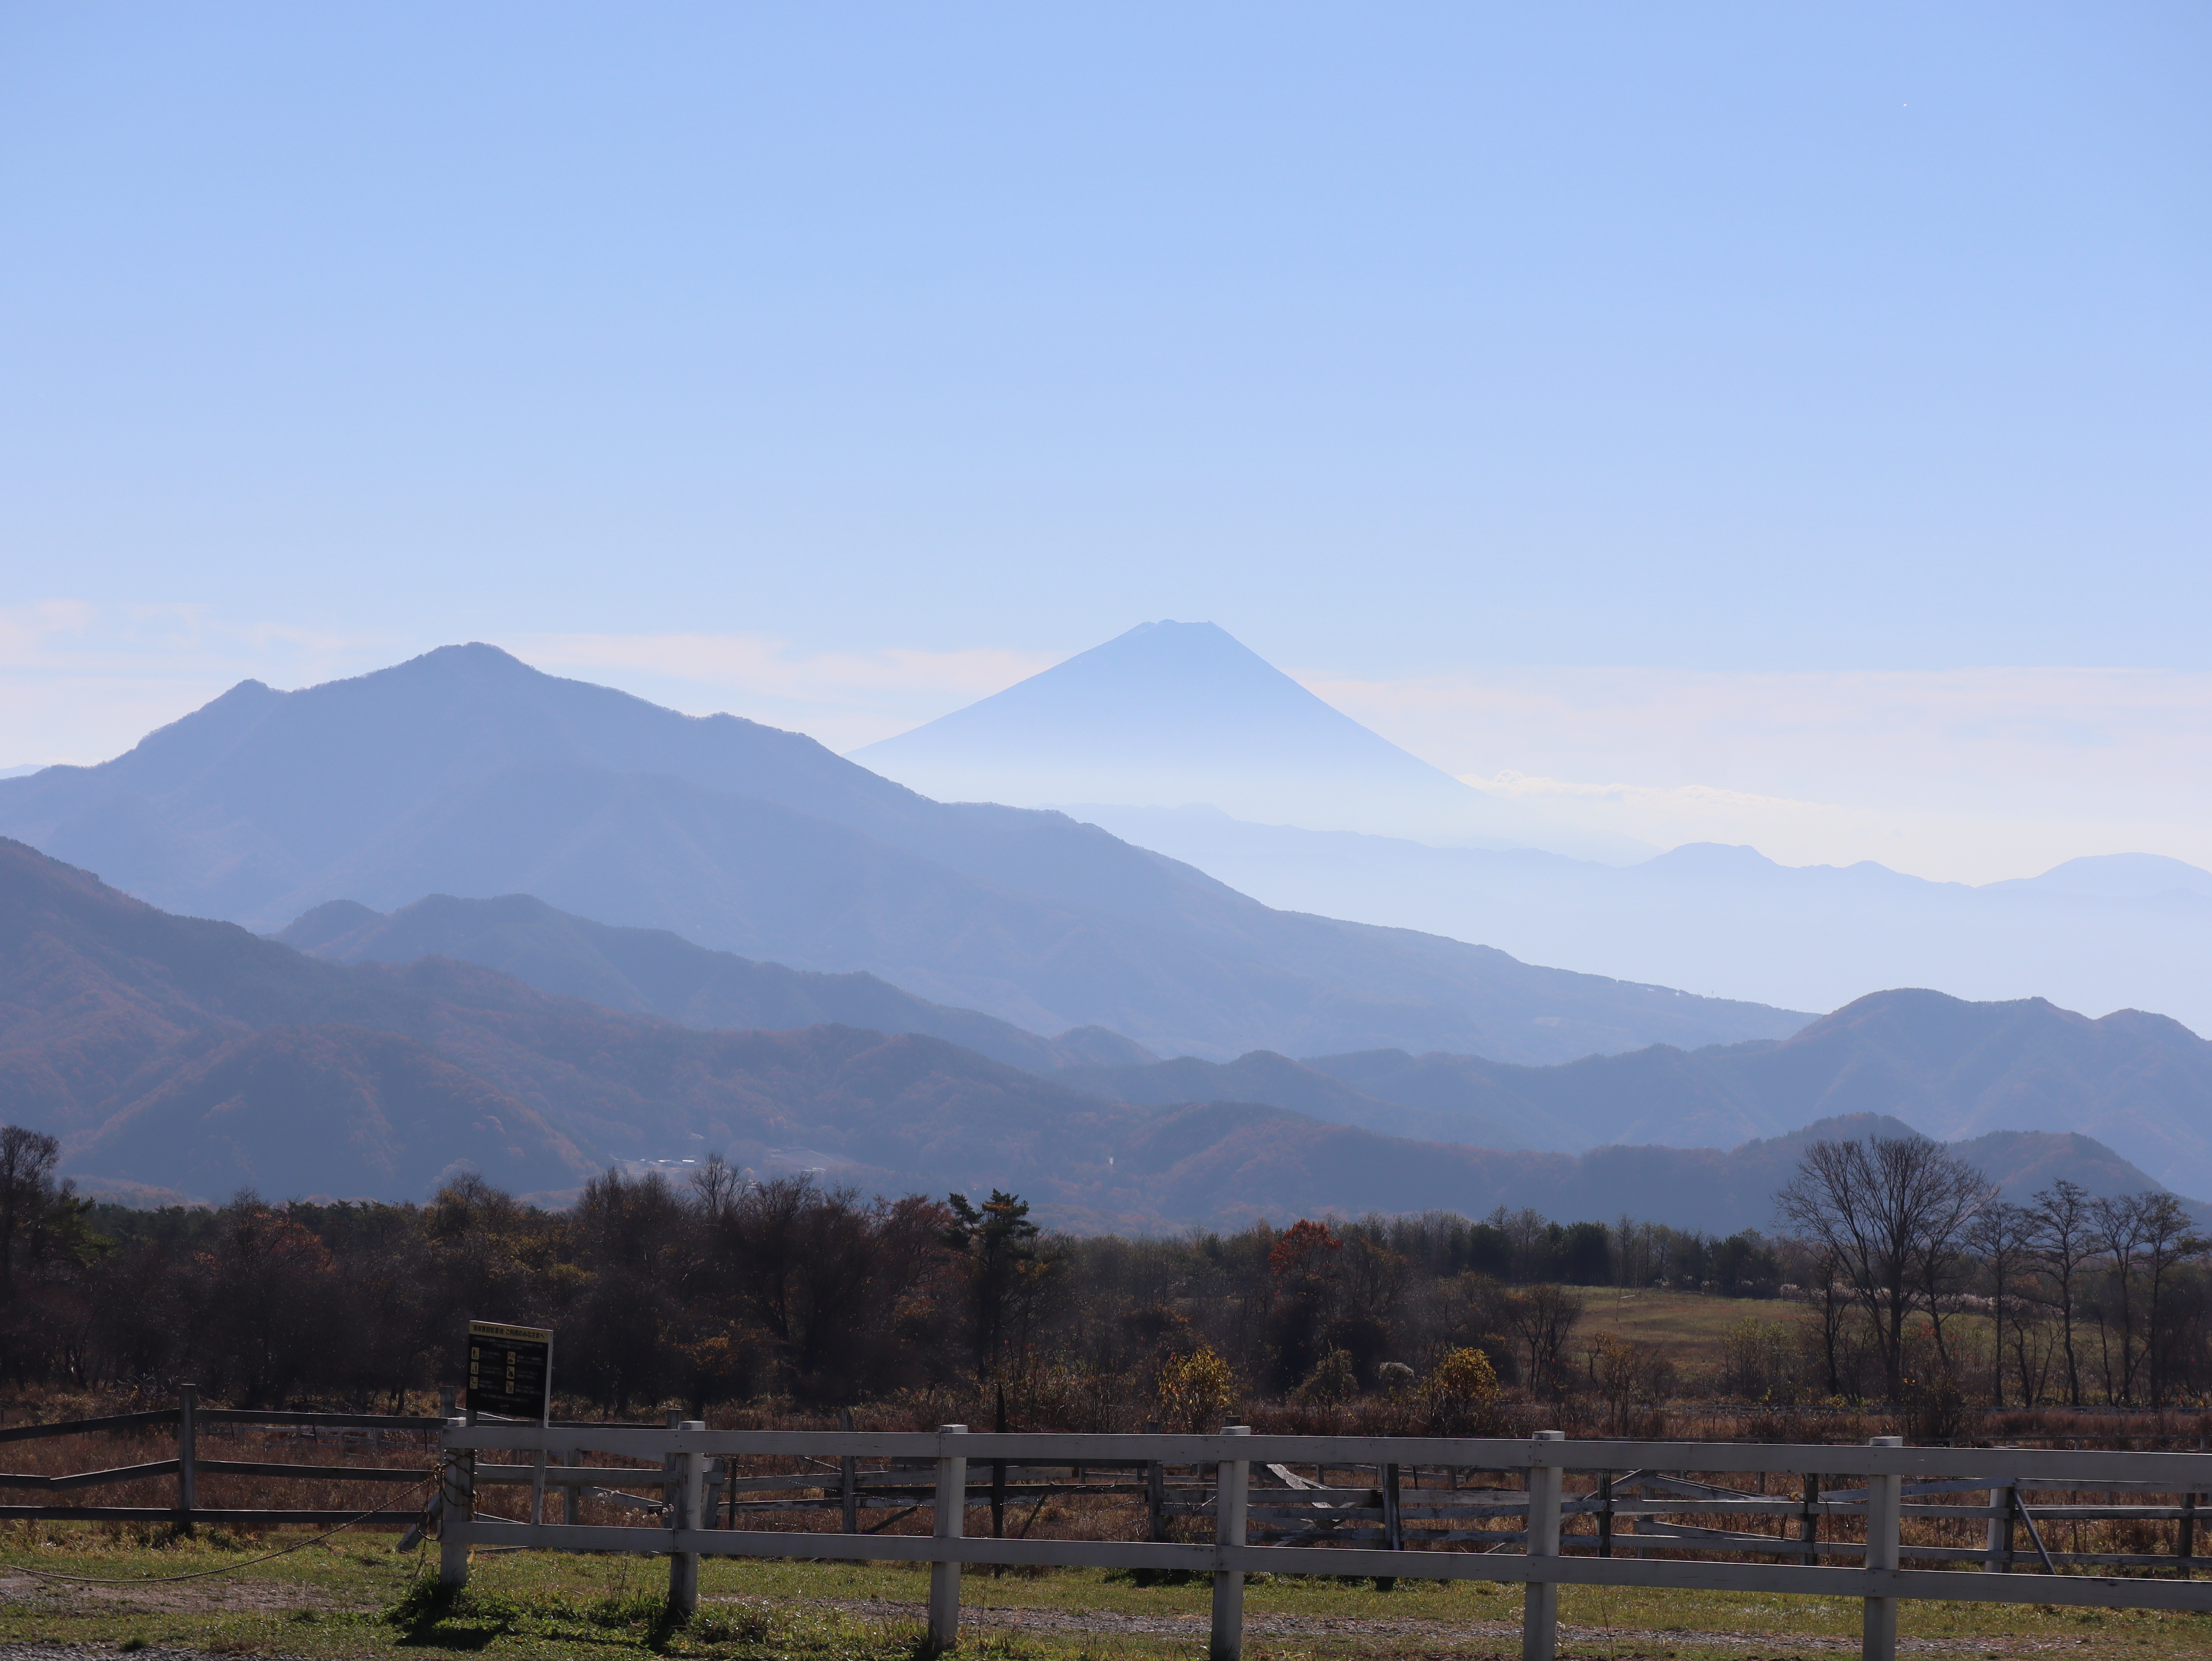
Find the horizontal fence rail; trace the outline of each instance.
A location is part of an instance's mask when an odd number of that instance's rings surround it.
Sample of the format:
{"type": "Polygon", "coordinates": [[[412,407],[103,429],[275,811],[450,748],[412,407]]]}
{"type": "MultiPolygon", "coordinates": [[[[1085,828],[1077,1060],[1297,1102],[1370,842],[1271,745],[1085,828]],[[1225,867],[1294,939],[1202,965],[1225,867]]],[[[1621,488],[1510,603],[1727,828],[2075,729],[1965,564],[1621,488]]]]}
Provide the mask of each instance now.
{"type": "Polygon", "coordinates": [[[431,1439],[442,1434],[447,1421],[431,1417],[201,1408],[193,1385],[184,1385],[176,1408],[0,1428],[0,1444],[76,1436],[174,1428],[176,1457],[133,1464],[61,1474],[0,1472],[0,1489],[57,1494],[173,1477],[177,1500],[167,1506],[28,1504],[0,1506],[0,1521],[56,1520],[247,1526],[331,1525],[354,1521],[362,1526],[405,1528],[420,1524],[426,1506],[390,1489],[395,1484],[413,1485],[431,1502],[438,1457],[431,1439]],[[348,1510],[208,1506],[198,1504],[198,1484],[203,1475],[371,1484],[362,1503],[348,1510]],[[255,1427],[295,1440],[338,1440],[340,1452],[407,1447],[419,1457],[411,1467],[206,1458],[198,1451],[203,1438],[235,1438],[255,1427]]]}
{"type": "Polygon", "coordinates": [[[2212,1455],[2002,1448],[1905,1447],[1895,1437],[1851,1446],[1565,1439],[1554,1432],[1524,1439],[1157,1434],[718,1431],[690,1421],[660,1427],[541,1427],[453,1421],[443,1431],[441,1578],[465,1583],[471,1547],[653,1553],[670,1557],[672,1606],[690,1612],[703,1556],[917,1561],[933,1565],[929,1635],[939,1648],[957,1641],[960,1569],[969,1564],[1188,1571],[1213,1579],[1212,1656],[1241,1653],[1243,1577],[1254,1573],[1492,1580],[1524,1585],[1524,1661],[1552,1661],[1560,1585],[1583,1585],[1840,1596],[1864,1603],[1863,1652],[1873,1661],[1894,1658],[1897,1603],[1905,1598],[2212,1611],[2212,1581],[2196,1581],[2196,1517],[2212,1482],[2212,1455]],[[1048,1498],[1077,1494],[1109,1498],[1142,1512],[1146,1539],[1029,1538],[1048,1498]],[[2172,1530],[2172,1554],[2054,1550],[2059,1530],[2115,1519],[2172,1530]],[[589,1496],[651,1515],[636,1524],[586,1524],[577,1508],[589,1496]],[[498,1491],[528,1488],[521,1518],[480,1512],[498,1491]],[[1972,1544],[1904,1539],[1906,1522],[1918,1533],[1982,1531],[1972,1544]],[[775,1518],[834,1512],[840,1526],[781,1528],[775,1518]],[[2091,1567],[2166,1571],[2176,1578],[2083,1573],[2091,1567]],[[970,1536],[967,1512],[990,1510],[993,1535],[970,1536]],[[909,1517],[927,1520],[927,1535],[883,1531],[909,1517]],[[757,1475],[760,1460],[798,1468],[757,1475]]]}

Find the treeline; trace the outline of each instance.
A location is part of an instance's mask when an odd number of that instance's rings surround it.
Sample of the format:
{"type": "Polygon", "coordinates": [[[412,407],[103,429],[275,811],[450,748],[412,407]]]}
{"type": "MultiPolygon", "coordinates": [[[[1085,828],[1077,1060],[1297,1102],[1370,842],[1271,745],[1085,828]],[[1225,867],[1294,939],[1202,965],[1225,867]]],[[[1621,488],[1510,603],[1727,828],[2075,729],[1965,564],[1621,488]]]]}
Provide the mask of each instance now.
{"type": "Polygon", "coordinates": [[[1686,1393],[1778,1402],[2165,1404],[2212,1389],[2212,1289],[2201,1240],[2168,1196],[2099,1202],[2062,1183],[2024,1208],[2002,1205],[1975,1177],[1928,1162],[1932,1144],[1816,1149],[1779,1202],[1790,1237],[1710,1236],[1626,1220],[1562,1225],[1534,1214],[1320,1220],[1170,1238],[1049,1235],[1017,1196],[874,1198],[798,1176],[757,1182],[713,1159],[686,1181],[606,1173],[563,1212],[532,1208],[473,1177],[453,1182],[427,1205],[270,1204],[245,1194],[220,1208],[140,1212],[87,1202],[55,1181],[52,1139],[0,1129],[0,1368],[13,1384],[162,1395],[190,1378],[215,1397],[256,1406],[321,1403],[398,1409],[459,1378],[461,1333],[471,1317],[555,1328],[556,1392],[575,1408],[615,1415],[757,1402],[814,1409],[945,1395],[1005,1401],[1018,1421],[1073,1428],[1133,1428],[1152,1418],[1205,1423],[1235,1403],[1401,1403],[1414,1421],[1472,1426],[1470,1402],[1578,1398],[1626,1431],[1650,1406],[1686,1393]],[[1719,1342],[1629,1342],[1602,1330],[1592,1302],[1650,1287],[1742,1299],[1719,1342]]]}
{"type": "Polygon", "coordinates": [[[1557,1282],[1607,1284],[1620,1274],[1748,1293],[1774,1290],[1775,1250],[1753,1236],[1723,1241],[1650,1226],[1557,1225],[1531,1212],[1477,1221],[1444,1214],[1160,1238],[1048,1237],[1018,1196],[878,1199],[797,1177],[756,1182],[713,1159],[686,1182],[608,1172],[564,1212],[531,1208],[473,1177],[453,1182],[427,1205],[269,1203],[244,1194],[222,1208],[143,1211],[88,1204],[53,1183],[52,1140],[16,1134],[29,1156],[0,1183],[0,1366],[12,1380],[162,1391],[189,1378],[218,1396],[259,1406],[319,1399],[395,1407],[459,1376],[459,1335],[471,1317],[554,1327],[559,1392],[617,1416],[654,1406],[781,1398],[819,1407],[982,1385],[1037,1412],[1104,1424],[1158,1408],[1161,1368],[1210,1358],[1219,1392],[1334,1403],[1429,1374],[1454,1349],[1480,1356],[1505,1389],[1553,1396],[1568,1390],[1580,1299],[1557,1282]]]}

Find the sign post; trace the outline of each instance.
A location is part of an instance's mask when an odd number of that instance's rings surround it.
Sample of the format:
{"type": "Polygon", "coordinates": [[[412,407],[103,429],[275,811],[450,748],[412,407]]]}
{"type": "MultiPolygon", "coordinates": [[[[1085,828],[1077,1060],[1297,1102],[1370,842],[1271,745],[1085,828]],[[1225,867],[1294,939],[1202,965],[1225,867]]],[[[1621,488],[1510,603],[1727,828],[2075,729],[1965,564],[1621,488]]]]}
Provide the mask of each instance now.
{"type": "Polygon", "coordinates": [[[466,1409],[471,1417],[487,1413],[506,1418],[550,1423],[552,1330],[473,1320],[469,1323],[466,1409]]]}

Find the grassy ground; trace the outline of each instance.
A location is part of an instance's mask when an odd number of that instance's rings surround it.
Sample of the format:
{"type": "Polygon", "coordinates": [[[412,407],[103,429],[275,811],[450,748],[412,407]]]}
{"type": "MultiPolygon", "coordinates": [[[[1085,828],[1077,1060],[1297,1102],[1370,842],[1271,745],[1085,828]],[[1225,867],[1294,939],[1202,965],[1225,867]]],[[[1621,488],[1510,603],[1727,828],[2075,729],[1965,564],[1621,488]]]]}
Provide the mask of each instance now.
{"type": "Polygon", "coordinates": [[[1729,1327],[1749,1314],[1763,1320],[1795,1323],[1808,1318],[1802,1305],[1787,1302],[1726,1298],[1692,1292],[1650,1289],[1620,1292],[1608,1288],[1592,1288],[1583,1293],[1584,1312],[1576,1329],[1576,1342],[1583,1344],[1603,1332],[1624,1340],[1648,1342],[1663,1346],[1679,1374],[1686,1378],[1717,1373],[1722,1366],[1722,1338],[1729,1327]]]}
{"type": "MultiPolygon", "coordinates": [[[[220,1576],[162,1583],[150,1578],[233,1566],[281,1542],[211,1535],[158,1543],[117,1538],[83,1526],[47,1524],[0,1531],[0,1646],[34,1642],[325,1658],[412,1655],[573,1658],[613,1661],[653,1653],[744,1661],[890,1661],[917,1653],[927,1573],[911,1566],[707,1562],[701,1615],[678,1628],[661,1618],[666,1567],[654,1558],[519,1554],[481,1556],[466,1593],[442,1600],[425,1576],[435,1553],[401,1557],[389,1536],[346,1536],[220,1576]],[[27,1575],[27,1568],[125,1580],[122,1585],[77,1586],[27,1575]]],[[[1387,1593],[1367,1583],[1289,1577],[1256,1581],[1248,1592],[1248,1653],[1250,1657],[1517,1655],[1520,1592],[1510,1585],[1404,1581],[1387,1593]]],[[[967,1577],[963,1601],[969,1653],[1048,1661],[1202,1655],[1206,1634],[1207,1585],[1081,1571],[967,1577]]],[[[1571,1657],[1678,1657],[1692,1661],[1846,1653],[1856,1648],[1859,1607],[1849,1600],[1565,1589],[1562,1594],[1563,1651],[1571,1657]]],[[[1935,1603],[1905,1605],[1901,1619],[1906,1652],[2005,1658],[2099,1648],[2142,1659],[2212,1656],[2212,1617],[1935,1603]]]]}

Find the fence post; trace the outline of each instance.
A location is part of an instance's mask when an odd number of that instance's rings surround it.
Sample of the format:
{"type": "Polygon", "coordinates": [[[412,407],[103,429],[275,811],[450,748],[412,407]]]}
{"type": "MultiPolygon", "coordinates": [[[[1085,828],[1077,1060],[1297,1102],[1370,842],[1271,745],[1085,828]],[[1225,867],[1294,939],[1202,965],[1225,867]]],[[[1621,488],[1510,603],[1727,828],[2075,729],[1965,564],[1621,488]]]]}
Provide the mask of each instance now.
{"type": "MultiPolygon", "coordinates": [[[[1560,1509],[1562,1472],[1559,1466],[1532,1461],[1528,1475],[1528,1507],[1524,1551],[1531,1557],[1556,1557],[1559,1552],[1560,1509]]],[[[1530,1579],[1524,1589],[1523,1661],[1553,1661],[1556,1647],[1558,1582],[1530,1579]]],[[[1557,1451],[1548,1445],[1565,1441],[1564,1433],[1554,1430],[1534,1433],[1534,1460],[1557,1451]]]]}
{"type": "Polygon", "coordinates": [[[1801,1554],[1802,1561],[1807,1566],[1817,1566],[1819,1561],[1818,1541],[1819,1506],[1820,1496],[1820,1475],[1816,1473],[1804,1476],[1803,1500],[1801,1521],[1801,1554]]]}
{"type": "Polygon", "coordinates": [[[1383,1465],[1382,1487],[1385,1549],[1392,1551],[1403,1549],[1401,1508],[1401,1466],[1393,1463],[1383,1465]]]}
{"type": "MultiPolygon", "coordinates": [[[[1249,1460],[1222,1460],[1217,1466],[1216,1529],[1217,1566],[1213,1577],[1209,1661],[1240,1661],[1243,1624],[1243,1572],[1224,1567],[1220,1559],[1221,1548],[1241,1548],[1245,1544],[1249,1460]]],[[[1249,1426],[1227,1426],[1220,1433],[1231,1437],[1249,1436],[1249,1426]]]]}
{"type": "MultiPolygon", "coordinates": [[[[467,1463],[470,1456],[461,1451],[441,1448],[444,1479],[440,1529],[441,1585],[455,1590],[465,1585],[470,1573],[470,1548],[465,1537],[466,1524],[472,1518],[473,1474],[467,1463]]],[[[455,1416],[446,1421],[448,1431],[466,1422],[455,1416]]]]}
{"type": "MultiPolygon", "coordinates": [[[[1004,1538],[1006,1461],[1001,1458],[993,1460],[990,1490],[991,1531],[994,1538],[1004,1538]]],[[[1001,1383],[997,1389],[994,1430],[1001,1436],[1006,1433],[1008,1427],[1004,1387],[1001,1383]]],[[[994,1579],[1003,1572],[1003,1565],[993,1564],[992,1573],[994,1579]]]]}
{"type": "Polygon", "coordinates": [[[2012,1488],[2008,1485],[1989,1490],[1990,1514],[1987,1528],[1984,1572],[2009,1573],[2012,1567],[2014,1518],[2012,1488]]]}
{"type": "MultiPolygon", "coordinates": [[[[1898,1474],[1869,1474],[1864,1567],[1870,1572],[1894,1572],[1899,1565],[1899,1532],[1902,1477],[1898,1474]]],[[[1897,1601],[1893,1597],[1869,1596],[1865,1598],[1863,1627],[1863,1661],[1895,1661],[1897,1632],[1897,1601]]],[[[1902,1437],[1871,1438],[1869,1445],[1875,1448],[1902,1448],[1902,1437]]]]}
{"type": "MultiPolygon", "coordinates": [[[[1146,1490],[1147,1527],[1146,1540],[1158,1543],[1164,1539],[1164,1468],[1161,1461],[1156,1459],[1147,1462],[1146,1479],[1146,1490]]],[[[1146,1434],[1158,1434],[1161,1427],[1158,1421],[1148,1421],[1145,1426],[1146,1434]]]]}
{"type": "Polygon", "coordinates": [[[2197,1510],[2197,1494],[2192,1491],[2183,1495],[2183,1514],[2178,1524],[2177,1537],[2177,1554],[2181,1578],[2193,1579],[2194,1539],[2197,1510]]]}
{"type": "Polygon", "coordinates": [[[1613,1475],[1610,1471],[1601,1474],[1597,1480],[1597,1539],[1596,1555],[1608,1559],[1613,1555],[1613,1475]]]}
{"type": "MultiPolygon", "coordinates": [[[[858,1515],[857,1463],[854,1457],[848,1454],[840,1458],[841,1530],[850,1535],[858,1531],[858,1515]]],[[[846,1407],[839,1409],[839,1429],[848,1433],[854,1428],[851,1408],[846,1407]]]]}
{"type": "MultiPolygon", "coordinates": [[[[672,1494],[665,1490],[672,1530],[698,1530],[702,1526],[704,1456],[696,1449],[670,1455],[678,1479],[672,1494]]],[[[669,1610],[672,1615],[687,1618],[696,1612],[701,1557],[696,1551],[673,1550],[670,1555],[669,1610]]],[[[679,1421],[676,1427],[682,1431],[705,1431],[705,1422],[699,1420],[679,1421]]]]}
{"type": "MultiPolygon", "coordinates": [[[[945,1556],[933,1562],[928,1620],[928,1645],[933,1652],[952,1649],[957,1643],[962,1566],[959,1559],[945,1556]]],[[[956,1541],[963,1537],[967,1460],[964,1455],[950,1451],[949,1441],[938,1462],[933,1533],[938,1541],[956,1541]]],[[[949,1439],[967,1434],[965,1424],[940,1425],[940,1436],[949,1439]]]]}
{"type": "Polygon", "coordinates": [[[196,1437],[197,1385],[187,1383],[179,1386],[179,1413],[177,1442],[179,1465],[177,1491],[181,1524],[190,1529],[196,1504],[196,1437]]]}

